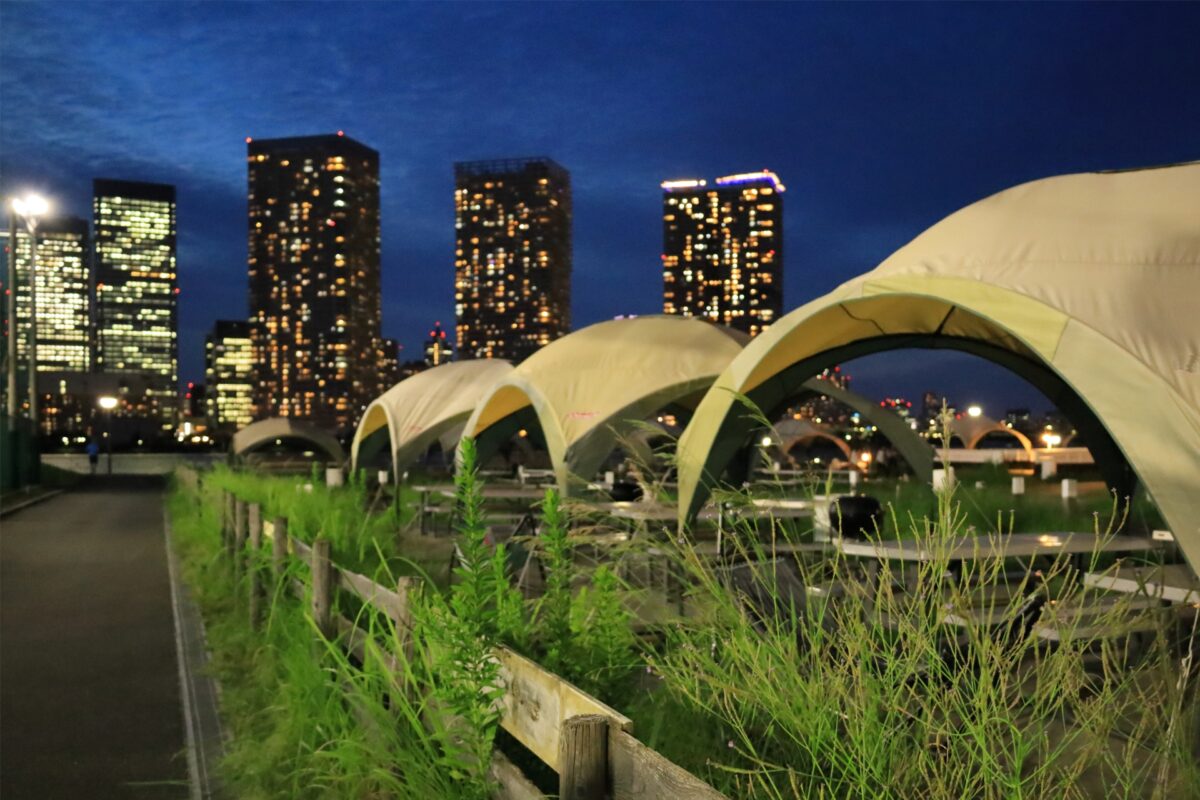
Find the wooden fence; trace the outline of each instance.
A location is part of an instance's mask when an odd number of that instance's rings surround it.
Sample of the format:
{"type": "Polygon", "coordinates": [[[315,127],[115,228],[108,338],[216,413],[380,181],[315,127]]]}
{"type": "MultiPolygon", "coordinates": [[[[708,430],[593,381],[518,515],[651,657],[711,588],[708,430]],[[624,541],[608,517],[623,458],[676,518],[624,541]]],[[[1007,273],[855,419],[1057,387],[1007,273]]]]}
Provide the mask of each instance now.
{"type": "MultiPolygon", "coordinates": [[[[527,658],[505,647],[495,649],[505,687],[500,726],[559,775],[559,796],[565,800],[649,800],[653,798],[720,800],[725,796],[633,737],[632,720],[527,658]]],[[[311,546],[288,536],[286,517],[263,521],[260,507],[223,490],[222,538],[227,553],[238,573],[250,568],[269,542],[271,570],[276,581],[286,574],[289,558],[308,564],[309,585],[297,579],[292,586],[299,598],[309,598],[312,616],[319,630],[362,660],[371,635],[349,619],[334,612],[334,592],[345,591],[394,621],[403,653],[390,656],[392,665],[411,654],[409,598],[416,579],[402,576],[394,587],[381,586],[363,575],[339,567],[331,562],[329,541],[319,539],[311,546]]],[[[493,755],[491,774],[499,787],[496,797],[521,800],[546,797],[498,749],[493,755]]],[[[251,568],[249,605],[252,624],[257,625],[264,607],[265,576],[251,568]]],[[[179,481],[192,490],[200,487],[194,471],[179,470],[179,481]]]]}

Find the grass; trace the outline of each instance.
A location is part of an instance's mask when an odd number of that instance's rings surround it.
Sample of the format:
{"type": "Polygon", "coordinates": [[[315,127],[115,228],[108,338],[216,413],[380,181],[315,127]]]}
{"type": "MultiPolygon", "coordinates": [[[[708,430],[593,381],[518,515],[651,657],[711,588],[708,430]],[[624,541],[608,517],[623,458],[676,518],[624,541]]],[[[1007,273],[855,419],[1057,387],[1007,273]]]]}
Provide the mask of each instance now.
{"type": "MultiPolygon", "coordinates": [[[[203,504],[178,492],[170,500],[190,582],[198,588],[235,737],[225,768],[239,796],[484,797],[491,791],[485,770],[496,728],[488,647],[507,642],[632,717],[641,740],[733,797],[991,798],[1200,797],[1200,714],[1190,653],[1197,648],[1197,632],[1169,610],[1143,614],[1126,595],[1088,618],[1064,612],[1103,597],[1082,585],[1073,564],[1062,558],[1014,583],[999,560],[952,570],[944,554],[946,542],[976,530],[1093,530],[1110,536],[1125,519],[1099,496],[1064,510],[1058,497],[1035,493],[1013,502],[1005,474],[961,475],[955,490],[935,495],[917,486],[875,484],[892,507],[880,537],[912,536],[939,554],[904,585],[886,562],[873,582],[857,563],[835,556],[806,560],[771,560],[748,527],[732,538],[736,552],[723,563],[701,556],[685,539],[673,553],[675,571],[686,578],[690,614],[649,639],[636,639],[624,602],[630,591],[606,565],[585,566],[566,537],[579,531],[552,492],[542,506],[542,547],[550,578],[540,601],[524,602],[513,592],[504,548],[491,549],[477,483],[460,474],[458,542],[463,556],[452,588],[427,592],[418,607],[417,657],[395,677],[378,662],[354,665],[334,644],[314,646],[314,629],[302,605],[276,591],[264,632],[250,631],[241,598],[247,595],[216,557],[216,490],[226,488],[263,503],[269,515],[286,514],[292,535],[332,539],[335,561],[384,581],[448,563],[447,541],[397,535],[395,514],[375,507],[361,483],[334,490],[297,481],[216,470],[207,477],[203,504]],[[1009,601],[1037,595],[1052,601],[1068,639],[1056,645],[979,621],[954,629],[943,622],[946,611],[1004,613],[1009,601]],[[796,587],[820,584],[842,588],[840,596],[818,602],[796,587]],[[1148,626],[1134,635],[1106,637],[1093,631],[1126,625],[1135,618],[1148,626]],[[426,693],[448,724],[430,726],[426,693]]],[[[395,631],[373,616],[378,640],[395,645],[395,631]]],[[[769,532],[783,541],[808,534],[780,524],[769,532]]]]}
{"type": "MultiPolygon", "coordinates": [[[[230,737],[220,771],[233,796],[244,798],[291,798],[464,797],[459,781],[444,767],[441,743],[425,729],[426,706],[411,699],[415,668],[396,673],[383,667],[384,649],[369,647],[367,664],[358,665],[337,646],[319,638],[306,605],[286,591],[291,574],[269,584],[269,602],[260,630],[249,625],[246,578],[236,578],[219,544],[218,487],[230,484],[229,474],[215,473],[198,499],[177,488],[169,498],[175,544],[181,555],[185,579],[193,589],[205,619],[213,675],[221,683],[221,714],[230,737]]],[[[363,620],[379,642],[395,644],[397,631],[374,618],[363,620]]]]}
{"type": "Polygon", "coordinates": [[[445,584],[452,546],[448,542],[404,533],[414,519],[419,496],[406,486],[399,487],[399,498],[392,506],[382,492],[367,488],[361,474],[344,487],[330,488],[315,476],[305,477],[260,475],[219,466],[206,474],[206,484],[232,492],[244,500],[261,504],[265,520],[284,515],[288,519],[289,535],[310,543],[320,536],[330,539],[333,561],[344,567],[386,582],[399,575],[426,575],[439,584],[445,584]]]}
{"type": "MultiPolygon", "coordinates": [[[[954,631],[943,622],[945,610],[964,611],[1005,585],[1002,560],[975,563],[956,576],[944,555],[946,543],[962,534],[967,517],[952,496],[942,495],[935,517],[909,534],[942,555],[922,567],[908,590],[898,587],[888,564],[883,563],[878,583],[871,583],[852,562],[834,557],[809,566],[772,561],[745,538],[736,537],[738,577],[684,545],[679,556],[703,615],[669,628],[667,646],[647,656],[667,690],[706,711],[729,735],[725,748],[709,755],[710,767],[725,771],[737,797],[959,798],[964,797],[1185,797],[1200,793],[1200,773],[1195,762],[1199,713],[1193,678],[1180,668],[1180,631],[1169,613],[1155,616],[1141,641],[1087,633],[1085,621],[1064,617],[1063,633],[1079,635],[1056,645],[979,623],[954,631]],[[796,585],[842,585],[846,594],[835,602],[812,602],[796,585]]],[[[1065,559],[1016,586],[1016,598],[1044,593],[1060,608],[1091,602],[1100,595],[1085,588],[1065,559]]],[[[1124,597],[1086,623],[1113,630],[1134,615],[1131,597],[1124,597]]],[[[1195,630],[1182,631],[1185,647],[1195,647],[1195,630]]]]}

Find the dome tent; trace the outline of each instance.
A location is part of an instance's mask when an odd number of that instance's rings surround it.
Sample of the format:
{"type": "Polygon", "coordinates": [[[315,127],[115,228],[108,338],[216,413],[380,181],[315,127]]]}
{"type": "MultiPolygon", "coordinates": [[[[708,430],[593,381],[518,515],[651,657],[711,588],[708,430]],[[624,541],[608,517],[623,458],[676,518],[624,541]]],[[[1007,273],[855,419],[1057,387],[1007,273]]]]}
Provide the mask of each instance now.
{"type": "Polygon", "coordinates": [[[500,380],[473,413],[463,432],[477,440],[481,460],[486,458],[521,427],[537,420],[544,434],[560,490],[569,495],[571,475],[587,477],[593,474],[634,420],[640,420],[667,405],[704,391],[740,350],[746,338],[742,333],[693,318],[656,315],[605,321],[567,335],[541,348],[500,380]]]}
{"type": "Polygon", "coordinates": [[[373,445],[389,444],[396,481],[404,468],[439,439],[457,442],[458,432],[479,401],[493,385],[514,369],[509,362],[497,359],[480,359],[447,363],[418,373],[396,384],[368,406],[359,422],[352,444],[351,458],[354,469],[365,461],[373,445]],[[385,426],[387,437],[383,438],[385,426]]]}
{"type": "Polygon", "coordinates": [[[751,342],[714,383],[684,433],[678,449],[681,524],[700,508],[740,441],[733,391],[746,394],[767,411],[823,367],[857,356],[906,347],[952,348],[977,354],[1016,371],[1037,386],[1077,424],[1110,486],[1126,494],[1139,479],[1154,499],[1192,566],[1200,565],[1200,319],[1195,310],[1200,291],[1200,163],[1154,169],[1061,176],[1017,186],[968,206],[934,225],[873,270],[786,315],[751,342]]]}
{"type": "Polygon", "coordinates": [[[345,455],[342,446],[332,434],[305,421],[282,417],[274,417],[252,423],[236,432],[231,441],[230,449],[233,456],[243,457],[278,440],[293,440],[306,442],[325,452],[331,460],[339,465],[344,461],[345,455]]]}

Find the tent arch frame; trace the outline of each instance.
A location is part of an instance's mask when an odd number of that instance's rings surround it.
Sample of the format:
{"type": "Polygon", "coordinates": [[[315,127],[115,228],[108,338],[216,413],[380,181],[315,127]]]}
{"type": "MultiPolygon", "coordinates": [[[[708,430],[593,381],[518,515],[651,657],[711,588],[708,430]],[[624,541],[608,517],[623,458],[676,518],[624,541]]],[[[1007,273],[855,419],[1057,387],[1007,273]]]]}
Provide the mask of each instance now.
{"type": "Polygon", "coordinates": [[[274,417],[257,421],[237,431],[230,444],[231,455],[236,458],[242,458],[277,440],[290,440],[307,442],[323,452],[334,462],[340,465],[345,461],[345,453],[339,441],[331,434],[307,422],[286,417],[274,417]]]}
{"type": "MultiPolygon", "coordinates": [[[[1132,465],[1091,406],[1069,382],[1037,354],[1046,344],[1040,336],[1024,337],[1012,326],[1003,324],[950,292],[936,292],[908,286],[894,290],[868,281],[858,286],[863,292],[857,296],[845,292],[846,286],[785,316],[775,326],[787,326],[787,333],[771,346],[765,348],[766,336],[752,342],[718,380],[710,394],[725,389],[728,394],[739,390],[722,385],[731,382],[734,370],[749,363],[745,383],[756,382],[742,391],[770,415],[787,394],[824,369],[857,357],[900,349],[952,349],[982,357],[1025,378],[1062,409],[1091,444],[1093,456],[1110,488],[1124,498],[1132,495],[1138,479],[1132,465]],[[773,373],[763,371],[760,366],[789,343],[787,338],[806,325],[818,325],[821,314],[837,309],[860,322],[849,310],[881,298],[932,301],[946,306],[941,322],[932,331],[908,331],[888,333],[867,317],[875,335],[849,336],[794,360],[773,373]],[[978,338],[942,334],[954,314],[966,315],[989,325],[1020,346],[1006,348],[978,338]],[[767,405],[758,400],[766,395],[767,405]],[[788,326],[789,316],[796,319],[788,326]]],[[[681,453],[680,524],[686,524],[707,498],[708,488],[716,483],[714,472],[723,471],[741,437],[735,426],[724,437],[726,441],[698,445],[687,430],[679,447],[688,454],[681,453]],[[702,448],[709,450],[701,471],[694,470],[702,448]]],[[[1043,306],[1037,300],[996,287],[987,287],[1020,311],[1015,317],[1027,323],[1039,319],[1035,306],[1043,306]]],[[[923,280],[949,284],[966,283],[953,277],[923,280]]],[[[708,395],[701,404],[712,406],[708,395]]],[[[967,296],[977,293],[970,289],[962,293],[967,296]]]]}
{"type": "Polygon", "coordinates": [[[386,444],[391,455],[394,478],[398,483],[406,467],[439,440],[447,446],[447,439],[457,441],[462,427],[475,409],[477,397],[488,390],[504,375],[511,373],[513,367],[506,361],[496,359],[451,362],[417,373],[396,384],[370,403],[359,421],[351,447],[351,464],[356,468],[386,444]]]}

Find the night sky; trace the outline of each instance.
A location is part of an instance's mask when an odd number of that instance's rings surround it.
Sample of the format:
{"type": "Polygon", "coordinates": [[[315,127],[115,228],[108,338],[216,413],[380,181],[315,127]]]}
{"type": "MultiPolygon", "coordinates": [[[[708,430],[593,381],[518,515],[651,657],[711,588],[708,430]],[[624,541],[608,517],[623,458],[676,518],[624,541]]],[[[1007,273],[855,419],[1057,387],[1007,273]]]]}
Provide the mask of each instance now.
{"type": "MultiPolygon", "coordinates": [[[[0,2],[0,191],[37,188],[69,212],[88,217],[93,176],[168,182],[178,187],[181,378],[201,379],[203,336],[214,319],[246,315],[246,136],[265,138],[341,130],[380,151],[382,160],[384,334],[399,338],[413,359],[431,322],[453,323],[453,161],[548,154],[572,171],[575,214],[574,318],[576,327],[620,314],[660,311],[661,180],[771,168],[785,181],[786,310],[795,307],[875,265],[929,225],[963,205],[1016,183],[1055,174],[1200,159],[1200,5],[845,5],[591,4],[16,3],[0,2]]],[[[1032,390],[998,370],[944,352],[876,358],[851,365],[857,388],[875,397],[934,388],[964,402],[1043,405],[1032,390]]]]}

